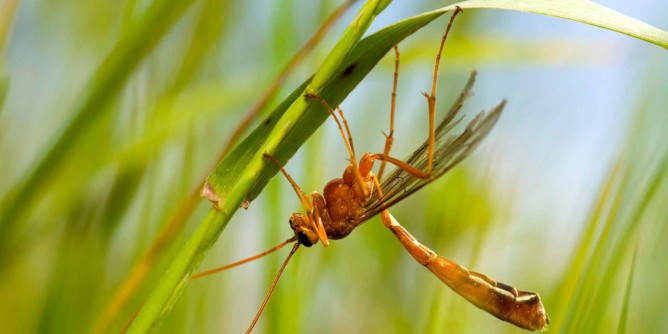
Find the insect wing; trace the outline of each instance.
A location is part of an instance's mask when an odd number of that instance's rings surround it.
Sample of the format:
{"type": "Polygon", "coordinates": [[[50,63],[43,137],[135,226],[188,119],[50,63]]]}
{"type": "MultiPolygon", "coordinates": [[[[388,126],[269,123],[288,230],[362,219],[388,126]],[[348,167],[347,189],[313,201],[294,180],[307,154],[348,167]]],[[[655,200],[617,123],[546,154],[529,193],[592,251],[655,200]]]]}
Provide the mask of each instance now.
{"type": "MultiPolygon", "coordinates": [[[[448,136],[455,126],[461,122],[462,118],[459,114],[464,102],[471,94],[471,90],[475,81],[476,73],[473,72],[459,97],[452,106],[444,119],[435,130],[435,145],[433,163],[433,169],[430,177],[423,179],[413,176],[402,169],[397,168],[380,182],[383,195],[380,199],[375,192],[370,200],[365,203],[363,212],[358,219],[362,221],[367,220],[384,210],[392,206],[426,185],[437,179],[456,165],[472,152],[491,130],[496,123],[505,105],[505,100],[487,113],[481,112],[470,122],[460,134],[448,136]]],[[[420,170],[426,170],[429,152],[428,139],[404,161],[420,170]]]]}

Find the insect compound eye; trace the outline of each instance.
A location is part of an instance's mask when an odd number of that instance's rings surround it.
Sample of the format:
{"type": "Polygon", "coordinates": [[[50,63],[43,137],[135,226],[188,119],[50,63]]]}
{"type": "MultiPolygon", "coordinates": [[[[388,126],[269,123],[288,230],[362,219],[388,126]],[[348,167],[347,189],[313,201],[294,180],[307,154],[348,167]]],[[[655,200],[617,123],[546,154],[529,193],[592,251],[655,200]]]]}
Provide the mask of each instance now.
{"type": "Polygon", "coordinates": [[[311,247],[313,245],[307,235],[303,232],[298,232],[297,235],[297,237],[300,243],[307,247],[311,247]]]}

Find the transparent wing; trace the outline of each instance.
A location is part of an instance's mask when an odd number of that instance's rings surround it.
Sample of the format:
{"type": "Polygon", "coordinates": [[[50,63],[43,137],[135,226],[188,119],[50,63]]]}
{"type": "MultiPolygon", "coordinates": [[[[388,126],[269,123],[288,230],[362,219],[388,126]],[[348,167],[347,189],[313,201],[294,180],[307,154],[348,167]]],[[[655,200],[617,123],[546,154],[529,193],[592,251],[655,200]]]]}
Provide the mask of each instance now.
{"type": "MultiPolygon", "coordinates": [[[[435,130],[435,139],[436,143],[434,151],[433,169],[430,177],[425,179],[417,178],[397,167],[393,172],[381,181],[381,188],[384,196],[380,200],[374,191],[372,198],[364,204],[364,210],[356,220],[360,223],[371,218],[380,212],[392,206],[426,185],[437,179],[469,155],[485,137],[496,123],[505,105],[505,100],[488,112],[481,112],[473,120],[469,122],[461,133],[457,134],[451,133],[454,127],[462,121],[462,117],[459,113],[464,102],[471,94],[471,90],[475,81],[476,73],[473,72],[458,98],[451,107],[444,119],[435,130]]],[[[428,139],[404,161],[421,170],[426,170],[428,158],[428,139]]]]}

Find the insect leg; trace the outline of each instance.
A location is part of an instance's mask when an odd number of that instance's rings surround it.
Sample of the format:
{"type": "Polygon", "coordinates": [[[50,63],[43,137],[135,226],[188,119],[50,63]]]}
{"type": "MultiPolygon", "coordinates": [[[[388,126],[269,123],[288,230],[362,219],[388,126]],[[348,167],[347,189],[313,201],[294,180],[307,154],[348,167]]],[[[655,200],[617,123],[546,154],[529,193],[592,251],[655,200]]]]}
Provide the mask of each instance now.
{"type": "MultiPolygon", "coordinates": [[[[386,143],[386,151],[382,154],[376,154],[372,155],[372,159],[376,160],[380,160],[384,163],[387,162],[391,163],[416,177],[424,179],[429,178],[433,169],[433,163],[435,144],[435,119],[436,97],[436,90],[438,79],[438,74],[441,56],[448,35],[452,27],[455,17],[463,11],[457,6],[449,21],[440,43],[435,62],[432,82],[431,93],[422,93],[426,97],[428,104],[429,129],[428,156],[426,170],[422,171],[398,159],[388,156],[389,150],[386,143]]],[[[393,105],[392,109],[394,109],[394,100],[393,105]]]]}
{"type": "Polygon", "coordinates": [[[320,211],[321,207],[315,204],[316,198],[312,197],[313,202],[314,200],[313,215],[312,220],[315,226],[315,230],[320,240],[324,247],[328,247],[329,245],[328,239],[323,223],[322,219],[323,219],[322,215],[320,211]]]}
{"type": "Polygon", "coordinates": [[[307,95],[308,98],[314,98],[322,105],[326,108],[335,121],[343,138],[350,156],[350,162],[352,166],[352,171],[358,184],[360,184],[364,190],[365,195],[368,191],[365,185],[362,175],[359,170],[355,153],[354,148],[352,137],[348,124],[341,109],[338,106],[337,108],[339,116],[338,117],[334,111],[331,107],[325,100],[320,97],[316,95],[307,95]],[[345,133],[341,123],[342,121],[345,126],[345,133]],[[341,122],[339,119],[340,116],[341,122]]]}
{"type": "Polygon", "coordinates": [[[290,183],[298,196],[303,207],[314,230],[318,235],[319,240],[324,244],[322,245],[326,247],[329,245],[327,236],[321,220],[319,210],[314,203],[309,200],[306,194],[297,184],[287,172],[274,157],[265,153],[264,157],[271,160],[280,170],[290,183]]]}
{"type": "MultiPolygon", "coordinates": [[[[396,107],[396,99],[397,93],[398,79],[400,60],[400,55],[399,50],[396,44],[393,49],[394,49],[395,59],[395,65],[393,79],[393,89],[391,95],[390,125],[388,134],[386,134],[386,140],[384,149],[383,154],[385,156],[389,156],[392,144],[393,144],[394,124],[395,113],[396,107]]],[[[381,179],[387,162],[383,160],[381,163],[378,174],[378,178],[381,179]]]]}
{"type": "Polygon", "coordinates": [[[445,42],[453,24],[455,17],[463,10],[457,6],[449,21],[440,43],[435,62],[434,69],[431,92],[430,94],[424,93],[422,94],[427,98],[429,113],[429,132],[430,136],[429,141],[429,155],[426,174],[427,176],[431,173],[433,165],[433,161],[435,142],[435,115],[436,95],[436,91],[440,61],[445,42]]]}
{"type": "Polygon", "coordinates": [[[265,297],[262,304],[248,329],[247,328],[246,334],[251,333],[258,320],[267,304],[267,303],[273,292],[285,268],[292,257],[299,247],[301,242],[295,242],[294,246],[284,261],[272,283],[270,289],[265,297]]]}
{"type": "Polygon", "coordinates": [[[294,180],[273,156],[265,153],[263,157],[272,161],[287,179],[293,188],[299,199],[305,211],[310,214],[313,210],[313,206],[305,192],[304,192],[294,180]]]}

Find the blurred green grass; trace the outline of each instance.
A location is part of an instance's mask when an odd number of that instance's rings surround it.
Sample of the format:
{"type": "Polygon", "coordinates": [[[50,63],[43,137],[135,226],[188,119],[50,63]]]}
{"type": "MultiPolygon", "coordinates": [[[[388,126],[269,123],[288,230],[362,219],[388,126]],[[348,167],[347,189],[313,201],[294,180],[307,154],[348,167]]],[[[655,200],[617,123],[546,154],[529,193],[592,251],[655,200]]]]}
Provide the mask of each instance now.
{"type": "MultiPolygon", "coordinates": [[[[166,218],[193,187],[197,187],[235,124],[309,35],[338,2],[264,2],[260,11],[248,3],[207,1],[171,7],[143,24],[147,32],[138,42],[137,59],[118,65],[126,79],[111,90],[84,86],[87,78],[134,21],[147,15],[147,4],[129,1],[94,6],[84,2],[60,3],[41,1],[21,4],[0,72],[0,90],[7,90],[0,114],[0,143],[3,204],[42,151],[73,117],[79,91],[99,89],[105,103],[95,103],[88,109],[101,114],[96,121],[86,122],[70,153],[53,156],[59,167],[48,182],[25,197],[26,214],[3,236],[5,253],[0,258],[0,322],[7,333],[89,332],[134,263],[144,255],[166,218]],[[248,19],[252,13],[267,19],[248,19]]],[[[393,209],[396,217],[426,245],[470,268],[482,271],[504,282],[540,293],[552,318],[551,332],[664,332],[668,327],[662,311],[668,266],[659,254],[667,254],[665,202],[668,196],[665,165],[668,154],[665,84],[654,74],[667,65],[658,59],[639,80],[652,83],[632,90],[637,103],[618,156],[580,228],[569,230],[581,243],[558,251],[562,258],[541,260],[560,264],[548,271],[554,276],[532,270],[525,258],[513,259],[514,254],[553,254],[524,239],[551,237],[538,234],[515,239],[510,232],[523,229],[512,221],[513,189],[499,189],[494,168],[496,158],[477,155],[432,186],[393,209]]],[[[259,325],[258,332],[520,332],[468,305],[408,257],[389,233],[375,219],[329,249],[301,250],[290,264],[259,325]]],[[[192,284],[161,327],[161,332],[240,332],[246,328],[286,252],[192,284]]],[[[203,267],[212,267],[258,252],[289,237],[287,216],[300,209],[285,181],[277,177],[248,211],[239,213],[203,267]]],[[[343,151],[327,122],[287,167],[306,191],[322,188],[327,179],[338,176],[345,163],[343,151]]],[[[362,106],[343,105],[351,119],[356,144],[376,152],[387,123],[392,58],[388,57],[370,79],[380,83],[362,106]]],[[[510,67],[523,62],[549,63],[554,55],[551,42],[498,41],[491,53],[465,47],[474,37],[458,35],[446,47],[449,53],[466,55],[465,63],[454,71],[466,72],[470,63],[500,61],[510,67]],[[508,60],[508,50],[532,50],[517,57],[516,64],[508,60]]],[[[110,332],[118,332],[126,319],[142,304],[178,249],[210,207],[202,200],[190,223],[163,252],[143,285],[111,326],[110,332]]],[[[441,23],[403,49],[401,83],[409,84],[415,75],[426,83],[441,23]]],[[[312,73],[346,23],[338,24],[312,57],[301,65],[282,91],[282,97],[312,73]]],[[[413,143],[423,141],[423,132],[398,128],[397,152],[411,152],[413,143]]],[[[455,32],[480,23],[472,10],[455,26],[455,32]]],[[[418,88],[403,86],[403,93],[418,97],[418,88]]],[[[411,100],[413,110],[423,108],[423,101],[411,100]]],[[[454,94],[444,87],[441,97],[454,94]]],[[[103,85],[97,76],[91,83],[103,85]]],[[[550,222],[548,216],[535,224],[550,222]]]]}

